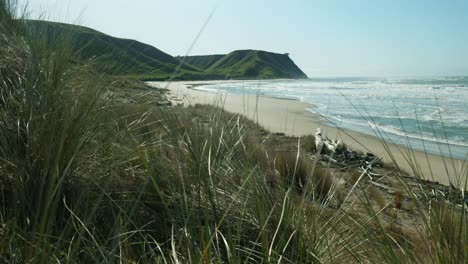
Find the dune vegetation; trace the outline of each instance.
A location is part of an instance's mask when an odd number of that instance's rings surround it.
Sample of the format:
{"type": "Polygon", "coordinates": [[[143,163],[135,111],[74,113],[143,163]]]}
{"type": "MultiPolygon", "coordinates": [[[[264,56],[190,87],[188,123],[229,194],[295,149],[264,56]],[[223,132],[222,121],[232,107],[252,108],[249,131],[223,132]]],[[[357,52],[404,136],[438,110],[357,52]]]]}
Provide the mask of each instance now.
{"type": "Polygon", "coordinates": [[[31,29],[28,21],[18,17],[13,1],[1,0],[0,9],[0,261],[6,263],[341,263],[345,262],[400,263],[466,263],[468,255],[466,204],[448,196],[434,196],[430,183],[398,170],[394,164],[386,164],[375,172],[387,175],[376,183],[356,166],[338,167],[319,159],[312,136],[299,138],[270,133],[245,117],[223,111],[222,106],[158,106],[154,101],[165,96],[163,91],[156,91],[142,83],[110,75],[96,68],[93,58],[76,63],[78,41],[73,34],[50,34],[42,28],[31,29]]]}

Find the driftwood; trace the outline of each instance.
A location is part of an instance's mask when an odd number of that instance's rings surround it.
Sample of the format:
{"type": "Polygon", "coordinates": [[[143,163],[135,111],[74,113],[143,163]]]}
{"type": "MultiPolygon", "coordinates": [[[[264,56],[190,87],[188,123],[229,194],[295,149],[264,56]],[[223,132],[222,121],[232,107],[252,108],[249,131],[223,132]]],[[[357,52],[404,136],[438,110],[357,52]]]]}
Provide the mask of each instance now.
{"type": "Polygon", "coordinates": [[[447,201],[457,205],[461,205],[464,204],[468,205],[468,191],[463,191],[451,184],[449,186],[441,184],[439,182],[422,179],[416,176],[399,176],[401,177],[414,182],[422,186],[426,190],[429,195],[431,199],[439,201],[447,201]]]}
{"type": "Polygon", "coordinates": [[[322,137],[322,133],[320,128],[317,128],[316,130],[315,139],[315,143],[318,153],[321,153],[324,149],[330,151],[328,152],[333,152],[337,149],[340,144],[340,143],[339,139],[336,143],[334,140],[329,140],[328,138],[324,138],[322,137]]]}
{"type": "Polygon", "coordinates": [[[384,190],[388,193],[391,194],[395,194],[396,192],[388,186],[374,181],[369,182],[373,185],[377,186],[379,188],[384,190]]]}
{"type": "Polygon", "coordinates": [[[359,168],[371,166],[368,171],[372,174],[372,167],[382,167],[383,165],[380,158],[371,153],[362,154],[352,150],[343,145],[340,140],[336,141],[335,140],[331,140],[323,136],[320,128],[317,128],[315,135],[315,142],[317,153],[322,159],[327,161],[334,165],[338,165],[344,167],[355,167],[359,168]]]}
{"type": "MultiPolygon", "coordinates": [[[[351,150],[345,146],[339,141],[330,140],[322,135],[321,129],[317,127],[315,135],[315,143],[317,151],[317,159],[320,160],[325,161],[330,165],[341,167],[341,170],[345,170],[351,168],[357,168],[360,172],[365,174],[369,179],[371,184],[376,186],[386,191],[390,194],[394,194],[396,190],[393,190],[388,186],[375,181],[374,178],[380,178],[376,181],[387,175],[378,174],[374,172],[372,168],[383,167],[382,159],[369,152],[364,154],[351,150]]],[[[455,204],[459,206],[463,204],[468,205],[468,192],[463,191],[451,184],[450,186],[443,185],[437,182],[434,182],[418,178],[414,176],[400,176],[423,186],[431,200],[446,201],[455,204]]]]}
{"type": "Polygon", "coordinates": [[[467,198],[468,193],[459,189],[452,185],[448,186],[443,185],[436,183],[427,181],[423,181],[425,185],[431,189],[430,193],[432,198],[436,200],[447,201],[460,205],[464,203],[468,205],[468,196],[467,198]]]}

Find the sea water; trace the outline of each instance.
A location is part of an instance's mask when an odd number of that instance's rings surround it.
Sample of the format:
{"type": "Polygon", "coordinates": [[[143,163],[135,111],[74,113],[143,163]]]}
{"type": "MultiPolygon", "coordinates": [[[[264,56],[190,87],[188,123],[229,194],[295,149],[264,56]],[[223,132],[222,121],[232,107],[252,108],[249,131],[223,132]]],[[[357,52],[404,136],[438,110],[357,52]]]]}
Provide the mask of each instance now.
{"type": "Polygon", "coordinates": [[[253,81],[228,82],[217,84],[196,86],[196,89],[226,93],[267,96],[282,98],[296,99],[313,105],[308,111],[320,114],[328,125],[339,127],[379,137],[391,142],[407,146],[413,149],[439,155],[466,160],[468,153],[468,77],[426,77],[424,78],[313,78],[305,80],[253,81]]]}

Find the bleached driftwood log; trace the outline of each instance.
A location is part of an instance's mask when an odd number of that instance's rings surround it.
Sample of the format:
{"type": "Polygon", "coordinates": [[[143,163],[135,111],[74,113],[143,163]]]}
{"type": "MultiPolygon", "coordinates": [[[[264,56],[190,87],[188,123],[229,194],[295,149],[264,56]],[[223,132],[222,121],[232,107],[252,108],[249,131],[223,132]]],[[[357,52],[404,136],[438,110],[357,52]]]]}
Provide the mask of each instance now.
{"type": "Polygon", "coordinates": [[[346,167],[350,167],[350,166],[359,168],[364,171],[369,165],[371,169],[366,172],[369,178],[376,177],[382,177],[383,175],[373,173],[372,170],[373,167],[382,167],[383,165],[380,158],[369,152],[365,154],[354,151],[348,148],[338,140],[339,141],[330,140],[323,135],[321,129],[317,127],[315,135],[315,143],[317,151],[318,157],[320,159],[326,160],[332,164],[341,166],[346,167]]]}
{"type": "Polygon", "coordinates": [[[315,138],[315,143],[317,151],[320,154],[324,148],[333,153],[337,148],[341,142],[338,140],[339,141],[330,140],[327,138],[322,136],[322,133],[320,128],[318,128],[316,129],[315,138]]]}
{"type": "Polygon", "coordinates": [[[321,129],[319,128],[316,129],[315,138],[315,142],[317,153],[320,154],[322,152],[323,146],[324,145],[322,136],[321,129]]]}

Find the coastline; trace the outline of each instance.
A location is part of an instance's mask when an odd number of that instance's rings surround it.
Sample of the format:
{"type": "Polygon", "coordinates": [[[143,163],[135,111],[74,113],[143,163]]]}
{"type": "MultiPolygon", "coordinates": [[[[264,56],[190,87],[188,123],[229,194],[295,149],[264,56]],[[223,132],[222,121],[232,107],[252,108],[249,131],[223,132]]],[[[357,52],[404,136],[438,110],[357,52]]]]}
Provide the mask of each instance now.
{"type": "MultiPolygon", "coordinates": [[[[436,181],[446,185],[453,183],[456,187],[461,176],[466,176],[468,162],[462,160],[454,159],[414,150],[398,144],[385,142],[376,137],[361,133],[327,125],[320,116],[307,110],[314,107],[310,104],[296,100],[253,95],[242,95],[227,94],[191,89],[196,86],[204,84],[216,84],[222,81],[183,81],[181,82],[150,82],[152,86],[169,89],[169,98],[174,104],[181,103],[185,105],[202,104],[210,104],[222,107],[229,112],[241,114],[257,122],[263,127],[273,133],[283,133],[288,136],[301,136],[314,134],[316,128],[321,127],[324,135],[332,139],[341,138],[342,142],[352,149],[365,152],[370,152],[382,158],[385,162],[394,164],[411,175],[423,175],[426,180],[436,181]]],[[[236,80],[222,82],[242,82],[236,80]]]]}

